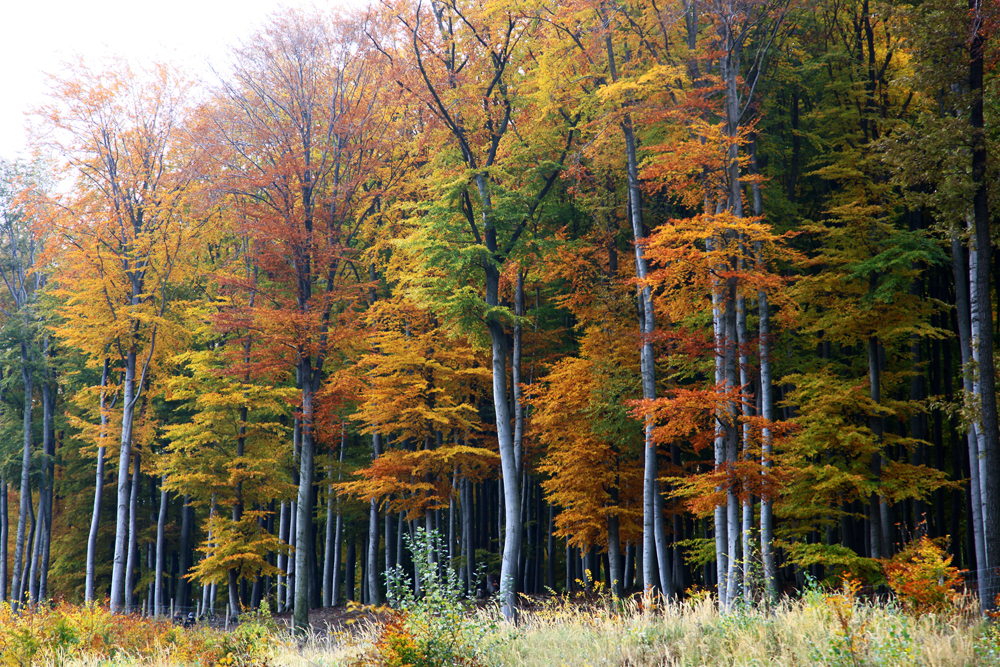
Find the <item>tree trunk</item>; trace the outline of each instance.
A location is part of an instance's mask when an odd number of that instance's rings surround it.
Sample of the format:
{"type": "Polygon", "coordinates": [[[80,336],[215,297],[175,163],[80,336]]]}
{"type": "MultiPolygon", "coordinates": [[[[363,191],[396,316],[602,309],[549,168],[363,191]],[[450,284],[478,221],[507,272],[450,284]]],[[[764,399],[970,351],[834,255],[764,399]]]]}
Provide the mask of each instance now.
{"type": "MultiPolygon", "coordinates": [[[[153,614],[156,618],[164,613],[165,606],[163,580],[166,554],[165,531],[168,503],[168,495],[165,487],[167,479],[166,473],[161,477],[161,484],[157,525],[157,532],[155,560],[153,614]]],[[[211,535],[208,542],[211,543],[211,535]]]]}
{"type": "Polygon", "coordinates": [[[0,479],[0,601],[7,601],[9,596],[7,592],[9,547],[9,532],[8,483],[5,476],[0,479]]]}
{"type": "Polygon", "coordinates": [[[24,342],[20,343],[22,380],[24,388],[23,427],[23,450],[21,474],[19,516],[15,547],[14,572],[11,591],[11,601],[12,611],[16,612],[22,600],[21,596],[26,532],[31,500],[30,485],[32,435],[32,379],[29,366],[30,358],[28,345],[24,342]]]}
{"type": "Polygon", "coordinates": [[[334,544],[335,523],[339,523],[339,511],[335,512],[335,495],[332,485],[327,485],[326,519],[324,548],[323,583],[322,587],[323,595],[322,607],[333,607],[333,595],[332,588],[333,584],[334,544]]]}
{"type": "MultiPolygon", "coordinates": [[[[374,498],[370,501],[369,514],[369,535],[366,572],[368,579],[369,603],[378,606],[384,603],[379,579],[379,557],[380,527],[378,502],[374,498]]],[[[373,449],[373,460],[381,456],[383,448],[381,434],[375,432],[372,439],[373,449]]]]}
{"type": "Polygon", "coordinates": [[[302,394],[302,414],[301,449],[299,456],[299,476],[296,523],[295,530],[296,548],[294,556],[295,568],[294,595],[294,621],[297,632],[305,632],[309,626],[310,595],[309,556],[311,541],[315,447],[313,427],[315,387],[314,369],[307,359],[300,363],[303,389],[302,394]]]}
{"type": "Polygon", "coordinates": [[[136,353],[134,349],[128,352],[125,361],[125,376],[123,382],[123,410],[118,473],[115,545],[112,573],[110,606],[112,613],[123,613],[126,600],[126,572],[129,543],[130,470],[133,421],[137,399],[136,392],[136,353]]]}
{"type": "MultiPolygon", "coordinates": [[[[724,609],[728,607],[728,588],[727,583],[728,569],[728,534],[727,509],[725,505],[719,504],[714,507],[714,530],[716,561],[716,587],[720,608],[724,609]]],[[[715,386],[722,386],[725,381],[725,340],[723,310],[723,296],[718,285],[714,285],[712,296],[713,306],[713,325],[715,368],[715,386]]],[[[713,447],[714,463],[717,470],[725,466],[726,456],[726,432],[721,414],[716,416],[714,427],[714,440],[713,447]]],[[[706,239],[706,252],[712,252],[712,239],[706,239]]],[[[722,487],[716,487],[717,492],[722,491],[722,487]]]]}
{"type": "Polygon", "coordinates": [[[43,446],[42,475],[44,495],[44,529],[40,534],[41,548],[38,582],[38,600],[45,600],[48,596],[47,585],[50,556],[54,495],[55,434],[54,425],[54,414],[57,389],[53,383],[51,363],[51,341],[47,335],[44,340],[42,353],[45,363],[42,390],[43,416],[43,446]]]}
{"type": "Polygon", "coordinates": [[[176,605],[181,606],[188,606],[190,599],[190,583],[186,577],[191,564],[191,536],[193,525],[193,509],[190,504],[190,494],[185,494],[181,508],[181,530],[179,547],[178,570],[178,575],[176,589],[176,605]]]}
{"type": "Polygon", "coordinates": [[[109,409],[106,392],[108,381],[110,360],[105,357],[101,378],[99,446],[97,452],[96,473],[93,508],[88,539],[85,584],[85,602],[89,604],[95,601],[95,582],[97,541],[103,494],[105,461],[106,448],[104,444],[107,433],[108,419],[107,410],[109,409]]]}
{"type": "Polygon", "coordinates": [[[129,612],[134,611],[134,591],[139,569],[138,534],[138,499],[141,482],[140,472],[141,456],[140,451],[134,451],[134,470],[132,477],[130,492],[129,533],[129,544],[126,569],[126,607],[129,612]]]}
{"type": "MultiPolygon", "coordinates": [[[[980,479],[982,486],[984,549],[985,563],[979,564],[980,570],[996,567],[1000,552],[1000,430],[998,426],[993,350],[992,301],[990,278],[992,243],[988,204],[987,179],[987,145],[984,127],[984,55],[986,40],[980,0],[968,0],[974,23],[973,39],[970,44],[970,123],[972,131],[972,151],[971,172],[974,190],[973,207],[976,250],[978,258],[976,291],[971,297],[978,307],[980,319],[978,358],[982,436],[980,451],[983,461],[980,479]]],[[[982,608],[988,612],[996,608],[995,585],[981,601],[982,608]]]]}

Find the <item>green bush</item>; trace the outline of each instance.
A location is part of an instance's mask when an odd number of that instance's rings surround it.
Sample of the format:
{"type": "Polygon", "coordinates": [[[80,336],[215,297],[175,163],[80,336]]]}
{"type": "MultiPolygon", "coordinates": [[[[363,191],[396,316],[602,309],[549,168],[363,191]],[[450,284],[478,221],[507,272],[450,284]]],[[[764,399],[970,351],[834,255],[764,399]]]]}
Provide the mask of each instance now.
{"type": "Polygon", "coordinates": [[[420,596],[416,594],[411,580],[398,566],[386,574],[389,601],[394,610],[382,624],[372,648],[363,659],[363,664],[380,667],[443,667],[447,665],[488,665],[491,649],[499,638],[496,624],[470,613],[457,572],[450,566],[435,562],[434,553],[445,553],[443,540],[439,534],[418,529],[413,537],[405,536],[407,547],[411,552],[420,586],[420,596]]]}

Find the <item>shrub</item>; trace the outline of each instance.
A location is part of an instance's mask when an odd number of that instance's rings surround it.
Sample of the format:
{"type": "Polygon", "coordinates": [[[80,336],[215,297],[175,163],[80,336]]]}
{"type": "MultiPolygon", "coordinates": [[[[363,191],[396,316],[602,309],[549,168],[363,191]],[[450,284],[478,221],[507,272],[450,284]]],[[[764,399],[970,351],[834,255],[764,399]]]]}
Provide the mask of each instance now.
{"type": "Polygon", "coordinates": [[[411,553],[421,588],[421,596],[416,595],[409,577],[398,567],[386,573],[388,597],[393,610],[381,623],[374,643],[360,663],[372,667],[442,667],[446,665],[484,665],[495,640],[496,626],[472,615],[465,603],[460,579],[454,568],[434,562],[434,553],[444,553],[443,541],[437,533],[418,529],[413,537],[405,536],[407,546],[411,553]]]}
{"type": "Polygon", "coordinates": [[[951,565],[952,559],[939,544],[924,536],[910,544],[893,558],[883,563],[883,569],[889,586],[896,596],[904,610],[914,615],[930,613],[940,613],[952,607],[960,596],[959,590],[962,583],[961,570],[951,565]]]}

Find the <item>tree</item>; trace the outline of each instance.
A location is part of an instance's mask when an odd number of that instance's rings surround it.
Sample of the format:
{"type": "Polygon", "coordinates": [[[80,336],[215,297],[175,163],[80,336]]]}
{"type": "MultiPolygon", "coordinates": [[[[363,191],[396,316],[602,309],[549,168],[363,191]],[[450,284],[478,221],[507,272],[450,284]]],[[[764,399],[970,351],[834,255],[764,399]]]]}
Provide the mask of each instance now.
{"type": "Polygon", "coordinates": [[[316,398],[342,335],[352,331],[353,306],[363,293],[357,280],[351,280],[355,245],[387,183],[374,180],[393,147],[387,134],[393,114],[356,18],[346,17],[332,21],[293,12],[278,18],[235,52],[234,74],[223,96],[206,119],[201,140],[214,148],[224,189],[245,211],[241,229],[270,279],[265,297],[242,313],[269,355],[294,367],[301,398],[293,438],[298,459],[295,552],[295,621],[298,628],[306,628],[314,578],[308,574],[316,561],[311,526],[317,440],[316,398]]]}
{"type": "Polygon", "coordinates": [[[445,201],[426,210],[425,223],[406,239],[406,250],[426,269],[427,281],[408,281],[402,285],[412,299],[448,319],[470,327],[474,321],[485,322],[492,353],[493,400],[502,473],[505,522],[500,581],[503,612],[508,619],[515,618],[517,570],[521,551],[521,454],[508,397],[507,361],[509,349],[505,326],[512,321],[510,310],[501,303],[501,273],[555,182],[574,136],[573,119],[557,110],[545,114],[545,126],[555,130],[536,145],[526,145],[515,131],[531,104],[519,91],[532,65],[527,48],[534,25],[519,7],[478,3],[467,6],[449,2],[418,3],[414,8],[394,7],[404,43],[390,43],[391,31],[381,37],[380,49],[392,59],[398,84],[409,96],[435,137],[440,137],[452,150],[433,161],[435,190],[443,193],[445,201]],[[478,286],[465,279],[469,270],[476,272],[478,286]],[[464,245],[468,250],[455,254],[456,244],[464,245]]]}
{"type": "MultiPolygon", "coordinates": [[[[184,167],[191,154],[185,154],[177,137],[191,83],[165,64],[137,70],[123,63],[100,71],[80,62],[72,66],[64,77],[54,79],[53,102],[42,110],[51,132],[47,144],[64,160],[74,188],[56,198],[59,209],[54,222],[60,241],[56,294],[63,299],[59,335],[99,367],[109,355],[115,358],[114,370],[121,373],[122,424],[119,453],[115,551],[111,598],[112,610],[123,612],[126,598],[126,564],[130,542],[136,538],[129,530],[130,494],[129,475],[137,408],[157,361],[163,339],[174,340],[179,333],[169,318],[174,285],[184,274],[185,255],[198,228],[184,217],[184,202],[189,176],[184,167]]],[[[95,516],[99,514],[99,494],[95,492],[95,516]]]]}

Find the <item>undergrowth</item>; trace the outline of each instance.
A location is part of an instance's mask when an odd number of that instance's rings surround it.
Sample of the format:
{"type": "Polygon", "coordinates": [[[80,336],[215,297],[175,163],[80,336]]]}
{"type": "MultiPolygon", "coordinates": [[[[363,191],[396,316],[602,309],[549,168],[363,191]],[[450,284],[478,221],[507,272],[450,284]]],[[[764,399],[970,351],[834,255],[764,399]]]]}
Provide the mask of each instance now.
{"type": "Polygon", "coordinates": [[[0,666],[22,666],[119,665],[263,667],[272,665],[275,652],[284,647],[284,640],[276,625],[264,611],[242,615],[240,625],[230,633],[202,626],[185,629],[166,619],[141,618],[137,615],[117,615],[100,605],[79,606],[62,603],[25,608],[16,614],[6,602],[0,604],[0,666]]]}

